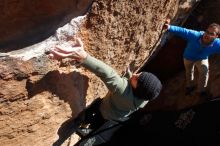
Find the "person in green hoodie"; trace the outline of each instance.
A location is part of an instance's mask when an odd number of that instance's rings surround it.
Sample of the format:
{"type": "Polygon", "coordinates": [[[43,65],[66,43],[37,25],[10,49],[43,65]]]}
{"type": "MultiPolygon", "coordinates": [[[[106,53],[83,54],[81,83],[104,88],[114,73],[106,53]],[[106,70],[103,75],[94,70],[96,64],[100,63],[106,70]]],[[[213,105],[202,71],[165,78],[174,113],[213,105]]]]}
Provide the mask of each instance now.
{"type": "Polygon", "coordinates": [[[142,72],[135,74],[130,74],[128,78],[120,76],[113,68],[101,61],[89,55],[84,49],[83,43],[78,37],[75,44],[73,44],[69,47],[65,47],[65,45],[57,46],[50,51],[49,57],[52,59],[57,59],[57,60],[61,59],[68,58],[74,61],[80,62],[82,66],[89,70],[99,77],[105,84],[109,90],[108,94],[103,98],[98,106],[96,114],[96,119],[90,120],[94,122],[96,128],[100,126],[108,120],[120,121],[124,121],[128,119],[131,114],[139,109],[144,107],[149,101],[155,99],[159,95],[162,88],[162,85],[160,81],[154,74],[147,72],[142,72]]]}

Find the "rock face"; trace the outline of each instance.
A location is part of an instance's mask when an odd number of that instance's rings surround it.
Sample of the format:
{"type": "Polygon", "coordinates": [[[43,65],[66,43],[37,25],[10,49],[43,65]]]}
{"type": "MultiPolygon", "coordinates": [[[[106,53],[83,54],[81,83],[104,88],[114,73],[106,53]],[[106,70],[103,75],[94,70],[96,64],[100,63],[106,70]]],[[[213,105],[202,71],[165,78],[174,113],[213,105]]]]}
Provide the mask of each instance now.
{"type": "MultiPolygon", "coordinates": [[[[80,111],[88,104],[98,96],[104,96],[107,90],[103,83],[91,73],[84,69],[76,65],[72,66],[63,63],[53,62],[44,56],[25,61],[18,59],[2,57],[0,63],[0,140],[2,145],[7,146],[22,145],[45,146],[52,145],[56,140],[58,136],[57,132],[63,123],[70,118],[75,118],[80,111]]],[[[162,27],[167,17],[175,18],[176,22],[185,18],[196,1],[160,0],[151,0],[129,1],[123,0],[119,1],[111,0],[96,0],[92,5],[91,9],[88,13],[84,24],[80,27],[80,31],[78,35],[82,38],[85,44],[85,49],[92,55],[102,60],[116,69],[121,75],[125,69],[129,64],[133,71],[141,67],[156,52],[155,48],[159,45],[162,34],[162,27]]],[[[1,39],[0,47],[2,47],[1,52],[8,52],[14,49],[19,49],[16,53],[23,52],[20,48],[32,44],[24,51],[34,50],[36,46],[35,43],[42,39],[50,36],[59,26],[63,26],[71,18],[83,14],[91,3],[90,0],[73,1],[67,0],[63,1],[59,0],[55,1],[41,1],[37,0],[31,1],[22,1],[6,0],[1,2],[0,6],[2,12],[0,25],[1,39]]],[[[69,141],[64,144],[72,143],[71,136],[69,141]]],[[[48,43],[44,41],[40,43],[48,43]]],[[[15,51],[12,55],[16,55],[15,51]]]]}
{"type": "Polygon", "coordinates": [[[85,106],[85,94],[88,87],[88,78],[76,71],[71,72],[65,68],[57,68],[57,65],[52,62],[45,56],[38,59],[34,59],[27,62],[11,59],[2,60],[0,65],[1,69],[0,92],[0,118],[1,128],[0,134],[1,144],[6,146],[7,145],[51,145],[57,136],[56,133],[62,123],[67,119],[71,117],[75,117],[85,106]]]}

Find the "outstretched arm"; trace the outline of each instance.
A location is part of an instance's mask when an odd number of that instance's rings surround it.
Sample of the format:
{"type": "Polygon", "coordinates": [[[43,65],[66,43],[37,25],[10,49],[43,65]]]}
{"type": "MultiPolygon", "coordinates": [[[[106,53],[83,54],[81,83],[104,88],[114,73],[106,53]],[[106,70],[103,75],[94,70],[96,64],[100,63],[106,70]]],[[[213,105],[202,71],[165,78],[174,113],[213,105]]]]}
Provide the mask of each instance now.
{"type": "Polygon", "coordinates": [[[196,39],[202,34],[199,32],[194,30],[183,28],[178,26],[170,25],[170,19],[167,19],[165,22],[164,26],[163,27],[164,30],[168,30],[169,32],[174,33],[174,34],[179,36],[187,40],[191,40],[196,39]]]}
{"type": "Polygon", "coordinates": [[[56,46],[53,50],[52,48],[51,53],[49,56],[50,58],[55,59],[59,59],[70,58],[70,59],[82,62],[82,65],[89,70],[98,76],[106,85],[111,92],[117,92],[115,91],[123,92],[124,88],[123,85],[122,86],[124,80],[123,80],[113,68],[101,61],[89,55],[84,49],[82,41],[79,39],[77,39],[76,44],[65,46],[66,45],[56,46]]]}

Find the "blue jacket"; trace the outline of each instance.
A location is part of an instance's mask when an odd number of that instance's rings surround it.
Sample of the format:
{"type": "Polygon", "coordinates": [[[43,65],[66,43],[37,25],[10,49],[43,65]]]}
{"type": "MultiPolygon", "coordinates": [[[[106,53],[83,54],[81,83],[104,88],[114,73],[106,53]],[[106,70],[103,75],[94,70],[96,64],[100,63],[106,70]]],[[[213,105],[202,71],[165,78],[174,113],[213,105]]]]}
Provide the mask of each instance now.
{"type": "Polygon", "coordinates": [[[210,45],[206,46],[202,45],[201,43],[201,39],[204,33],[204,31],[197,31],[184,28],[176,26],[172,26],[171,24],[168,30],[168,31],[183,38],[187,40],[187,45],[184,51],[183,57],[189,60],[194,61],[206,59],[208,59],[209,55],[216,53],[220,53],[220,39],[218,38],[215,39],[210,45]]]}

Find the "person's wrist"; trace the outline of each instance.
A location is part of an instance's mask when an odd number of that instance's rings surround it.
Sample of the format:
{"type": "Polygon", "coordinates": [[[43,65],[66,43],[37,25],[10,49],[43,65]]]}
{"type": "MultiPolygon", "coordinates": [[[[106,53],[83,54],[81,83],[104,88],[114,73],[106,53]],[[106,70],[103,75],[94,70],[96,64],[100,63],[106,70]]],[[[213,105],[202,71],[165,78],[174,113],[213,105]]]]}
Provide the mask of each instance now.
{"type": "Polygon", "coordinates": [[[88,53],[84,51],[83,52],[83,59],[86,59],[88,55],[88,53]]]}
{"type": "Polygon", "coordinates": [[[83,50],[82,49],[79,53],[79,56],[72,57],[76,60],[76,61],[81,62],[81,63],[85,61],[88,56],[88,53],[83,50]]]}
{"type": "Polygon", "coordinates": [[[83,62],[85,59],[86,61],[86,59],[88,55],[85,51],[82,53],[82,58],[81,56],[80,62],[83,62]]]}

